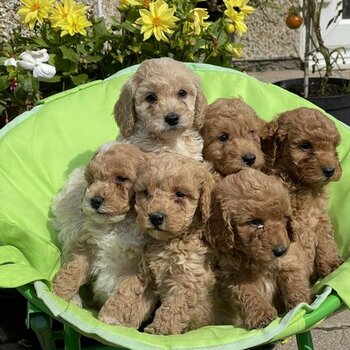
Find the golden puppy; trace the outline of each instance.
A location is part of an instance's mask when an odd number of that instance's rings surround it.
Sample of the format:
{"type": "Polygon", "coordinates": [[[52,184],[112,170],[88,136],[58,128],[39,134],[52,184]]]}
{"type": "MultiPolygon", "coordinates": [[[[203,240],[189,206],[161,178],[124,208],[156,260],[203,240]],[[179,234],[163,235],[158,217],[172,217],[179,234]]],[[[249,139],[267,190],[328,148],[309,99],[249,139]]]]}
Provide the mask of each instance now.
{"type": "Polygon", "coordinates": [[[198,77],[182,63],[169,58],[158,58],[144,61],[139,67],[134,76],[127,81],[122,90],[114,109],[115,119],[122,133],[117,139],[136,145],[146,152],[153,152],[168,151],[182,154],[202,161],[202,150],[203,144],[202,139],[198,132],[202,127],[207,106],[207,101],[201,89],[198,77]]]}
{"type": "Polygon", "coordinates": [[[217,249],[218,269],[217,275],[218,285],[221,296],[227,304],[216,311],[221,319],[221,323],[242,324],[250,329],[266,326],[277,317],[277,312],[289,310],[301,302],[310,302],[309,282],[302,251],[297,243],[293,242],[294,235],[290,227],[291,208],[288,192],[276,178],[264,174],[254,169],[245,169],[236,174],[225,177],[215,188],[212,195],[212,213],[208,222],[208,230],[204,231],[207,239],[213,247],[217,249]]]}
{"type": "Polygon", "coordinates": [[[146,164],[135,184],[137,220],[141,230],[149,235],[150,240],[146,245],[139,272],[123,280],[116,293],[106,302],[99,315],[106,322],[138,328],[142,322],[148,319],[155,307],[156,303],[160,303],[153,320],[144,330],[149,333],[162,334],[179,334],[214,322],[212,319],[214,315],[211,295],[215,280],[212,269],[211,257],[208,248],[201,238],[203,234],[204,227],[209,215],[211,189],[215,182],[206,164],[175,154],[161,154],[146,164]]]}
{"type": "Polygon", "coordinates": [[[134,184],[141,165],[151,156],[139,150],[136,146],[114,142],[110,144],[103,145],[96,153],[86,168],[79,168],[72,173],[64,187],[54,199],[52,207],[54,216],[53,225],[58,231],[58,238],[62,245],[62,257],[63,265],[54,279],[53,286],[54,292],[66,300],[72,300],[80,304],[80,300],[77,294],[81,285],[94,281],[93,286],[95,300],[102,305],[114,288],[118,278],[127,271],[134,268],[139,258],[139,253],[145,241],[136,224],[135,213],[133,209],[134,201],[134,184]]]}
{"type": "Polygon", "coordinates": [[[246,104],[241,98],[220,98],[208,106],[206,117],[201,133],[204,141],[203,154],[204,159],[212,163],[216,171],[223,176],[235,173],[244,168],[251,167],[251,168],[260,169],[264,166],[264,154],[261,148],[261,143],[273,130],[268,123],[259,118],[253,109],[246,104]]]}
{"type": "Polygon", "coordinates": [[[274,122],[278,126],[268,151],[271,159],[271,172],[282,179],[289,191],[293,210],[292,223],[297,239],[300,243],[308,260],[309,273],[312,281],[320,277],[325,277],[339,266],[344,261],[339,255],[336,243],[334,239],[334,232],[328,212],[327,205],[328,194],[325,186],[332,181],[336,181],[340,179],[342,172],[336,149],[340,142],[340,135],[333,121],[318,110],[304,107],[282,113],[274,122]]]}

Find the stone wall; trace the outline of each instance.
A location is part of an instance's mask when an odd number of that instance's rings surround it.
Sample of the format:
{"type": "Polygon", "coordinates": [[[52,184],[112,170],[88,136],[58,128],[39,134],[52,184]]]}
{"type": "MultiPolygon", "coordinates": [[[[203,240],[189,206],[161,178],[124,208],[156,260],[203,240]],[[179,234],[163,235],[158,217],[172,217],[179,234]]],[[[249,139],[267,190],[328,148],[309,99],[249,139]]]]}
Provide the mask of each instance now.
{"type": "MultiPolygon", "coordinates": [[[[242,38],[241,42],[245,45],[244,55],[243,59],[236,62],[237,65],[260,66],[262,70],[267,68],[265,62],[287,61],[294,62],[299,62],[298,58],[299,52],[300,30],[289,30],[285,24],[285,15],[291,3],[289,0],[278,0],[280,8],[278,11],[267,8],[255,11],[247,20],[248,31],[242,38]]],[[[16,12],[20,4],[20,0],[0,0],[0,41],[6,39],[11,31],[19,24],[16,12]]],[[[102,0],[102,7],[103,13],[108,19],[112,16],[118,15],[117,8],[118,0],[102,0]]],[[[93,5],[95,0],[83,0],[87,3],[93,5]]],[[[287,63],[282,63],[282,66],[287,65],[287,63]]]]}

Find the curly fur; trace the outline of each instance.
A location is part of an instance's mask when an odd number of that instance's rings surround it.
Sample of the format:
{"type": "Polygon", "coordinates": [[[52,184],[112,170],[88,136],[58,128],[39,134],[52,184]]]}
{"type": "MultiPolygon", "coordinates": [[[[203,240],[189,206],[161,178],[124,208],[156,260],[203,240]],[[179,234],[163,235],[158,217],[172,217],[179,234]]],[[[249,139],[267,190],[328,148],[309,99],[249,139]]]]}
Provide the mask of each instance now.
{"type": "Polygon", "coordinates": [[[86,168],[80,168],[73,171],[64,187],[53,200],[52,209],[55,218],[51,221],[58,232],[58,238],[62,246],[62,260],[63,264],[56,276],[53,283],[54,292],[66,300],[71,300],[80,304],[78,293],[80,286],[87,283],[93,283],[94,299],[101,305],[115,288],[118,278],[136,265],[143,245],[146,241],[136,225],[135,213],[133,209],[134,201],[134,184],[140,168],[143,162],[151,156],[141,152],[136,146],[114,142],[103,146],[98,150],[86,168]],[[93,205],[95,198],[100,198],[99,206],[93,205]]]}
{"type": "Polygon", "coordinates": [[[205,122],[201,132],[204,144],[203,151],[203,156],[205,160],[211,162],[217,172],[224,176],[235,173],[244,168],[251,167],[257,169],[261,169],[264,165],[264,154],[261,149],[261,143],[266,137],[270,136],[271,131],[270,125],[258,117],[254,110],[249,106],[240,98],[220,98],[208,106],[205,122]]]}
{"type": "Polygon", "coordinates": [[[202,161],[202,153],[203,141],[198,131],[202,127],[207,106],[207,101],[201,89],[198,77],[182,63],[169,58],[159,58],[144,61],[140,66],[134,76],[127,81],[122,90],[114,109],[115,119],[121,131],[119,139],[136,145],[146,152],[151,152],[169,151],[179,153],[202,161]],[[172,125],[166,122],[166,116],[172,113],[178,115],[178,124],[172,125]],[[151,101],[147,100],[150,95],[154,97],[151,101]]]}
{"type": "Polygon", "coordinates": [[[146,332],[157,334],[176,334],[191,330],[213,322],[213,308],[211,294],[215,281],[212,269],[211,255],[206,244],[201,239],[205,223],[209,218],[211,190],[214,184],[214,178],[208,169],[208,165],[177,154],[162,154],[146,164],[135,185],[137,221],[141,229],[149,235],[150,241],[146,245],[139,272],[120,282],[124,285],[106,302],[99,315],[105,322],[138,328],[151,314],[156,304],[160,302],[152,322],[145,328],[146,332]],[[164,220],[158,223],[152,222],[152,215],[156,213],[163,216],[164,220]]]}
{"type": "Polygon", "coordinates": [[[278,127],[268,150],[271,158],[271,169],[273,173],[281,178],[289,191],[293,208],[292,223],[294,230],[308,260],[309,273],[312,281],[320,277],[325,277],[339,266],[344,261],[339,255],[334,236],[334,231],[328,213],[327,205],[328,197],[326,186],[330,181],[338,181],[341,176],[342,172],[336,149],[340,141],[340,135],[333,121],[316,109],[304,108],[299,108],[281,114],[276,120],[278,127]],[[326,176],[323,169],[330,169],[334,172],[326,176]]]}
{"type": "Polygon", "coordinates": [[[289,224],[291,216],[291,206],[288,193],[279,180],[253,169],[245,169],[236,174],[229,175],[216,185],[212,197],[212,214],[208,222],[208,230],[206,230],[206,238],[217,251],[218,267],[217,277],[220,292],[226,303],[225,307],[217,310],[222,319],[221,323],[242,324],[250,329],[266,326],[277,317],[278,311],[288,310],[301,302],[310,302],[309,282],[301,250],[297,242],[293,242],[294,234],[289,224]]]}

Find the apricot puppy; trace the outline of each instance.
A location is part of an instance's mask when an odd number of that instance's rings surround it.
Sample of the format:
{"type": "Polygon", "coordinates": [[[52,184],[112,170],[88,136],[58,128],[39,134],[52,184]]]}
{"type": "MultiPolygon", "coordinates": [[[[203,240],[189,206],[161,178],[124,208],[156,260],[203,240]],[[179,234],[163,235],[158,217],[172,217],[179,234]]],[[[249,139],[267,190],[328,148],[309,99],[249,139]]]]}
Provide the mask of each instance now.
{"type": "Polygon", "coordinates": [[[310,277],[313,282],[318,278],[326,276],[337,268],[344,261],[339,255],[337,246],[334,237],[334,230],[328,212],[328,199],[327,186],[330,182],[339,180],[342,173],[341,165],[337,153],[337,147],[340,142],[340,135],[333,121],[318,110],[309,108],[299,108],[281,114],[273,123],[277,123],[277,129],[273,137],[272,147],[268,151],[271,161],[271,172],[281,179],[288,190],[291,198],[293,212],[292,217],[292,225],[296,235],[296,239],[301,245],[308,262],[308,268],[310,277]]]}
{"type": "Polygon", "coordinates": [[[212,213],[208,222],[208,230],[205,231],[207,240],[217,250],[218,268],[217,277],[219,289],[222,297],[226,303],[225,307],[216,311],[222,319],[221,324],[242,324],[249,329],[264,327],[277,317],[278,311],[282,312],[290,309],[302,302],[310,302],[310,293],[308,277],[302,251],[298,243],[294,242],[294,234],[290,226],[291,208],[288,192],[276,178],[264,174],[254,169],[245,169],[236,174],[227,176],[215,187],[212,198],[212,213]]]}
{"type": "Polygon", "coordinates": [[[157,303],[160,304],[151,323],[145,328],[145,332],[156,334],[179,334],[212,323],[213,310],[211,293],[215,282],[208,246],[202,240],[203,231],[209,216],[211,188],[215,182],[206,164],[174,153],[159,155],[145,165],[135,184],[137,220],[140,229],[150,237],[150,241],[146,244],[138,273],[123,279],[116,293],[107,302],[99,314],[104,314],[102,319],[110,323],[138,328],[142,322],[149,318],[157,303]]]}

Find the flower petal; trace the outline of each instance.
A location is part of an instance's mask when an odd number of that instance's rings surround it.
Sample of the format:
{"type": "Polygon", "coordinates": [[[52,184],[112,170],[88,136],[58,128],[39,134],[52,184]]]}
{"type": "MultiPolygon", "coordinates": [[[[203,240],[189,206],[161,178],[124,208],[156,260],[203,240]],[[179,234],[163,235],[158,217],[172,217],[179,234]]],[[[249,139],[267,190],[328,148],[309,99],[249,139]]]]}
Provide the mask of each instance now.
{"type": "Polygon", "coordinates": [[[4,61],[4,65],[7,66],[13,66],[17,67],[17,61],[12,57],[4,61]]]}
{"type": "Polygon", "coordinates": [[[40,80],[46,80],[51,78],[56,74],[56,70],[55,67],[45,63],[41,63],[36,66],[33,71],[33,76],[39,79],[40,80]]]}

